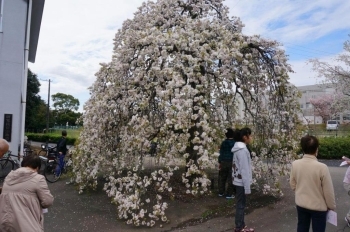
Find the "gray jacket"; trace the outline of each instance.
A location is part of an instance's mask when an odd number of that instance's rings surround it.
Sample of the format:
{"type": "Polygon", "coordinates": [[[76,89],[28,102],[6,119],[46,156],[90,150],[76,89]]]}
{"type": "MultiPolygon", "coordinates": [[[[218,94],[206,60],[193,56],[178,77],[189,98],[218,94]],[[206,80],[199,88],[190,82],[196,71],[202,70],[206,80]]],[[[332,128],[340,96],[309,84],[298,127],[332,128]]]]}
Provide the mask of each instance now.
{"type": "Polygon", "coordinates": [[[232,147],[232,151],[234,154],[233,158],[232,173],[232,181],[233,185],[239,186],[243,186],[246,194],[250,194],[251,192],[250,185],[251,187],[252,179],[252,175],[251,160],[250,153],[247,148],[245,143],[241,142],[236,142],[233,148],[232,147]]]}

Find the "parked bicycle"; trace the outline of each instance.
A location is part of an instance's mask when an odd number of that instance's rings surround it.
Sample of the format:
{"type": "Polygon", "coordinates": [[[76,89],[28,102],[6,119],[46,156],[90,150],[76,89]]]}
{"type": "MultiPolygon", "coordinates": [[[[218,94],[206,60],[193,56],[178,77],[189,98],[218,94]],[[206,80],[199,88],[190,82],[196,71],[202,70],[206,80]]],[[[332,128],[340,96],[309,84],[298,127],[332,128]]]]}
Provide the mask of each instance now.
{"type": "Polygon", "coordinates": [[[39,155],[39,156],[42,161],[41,170],[40,168],[40,173],[44,175],[47,181],[51,183],[58,181],[63,173],[66,174],[69,170],[72,165],[72,161],[69,155],[67,154],[64,160],[63,168],[62,168],[60,173],[56,172],[57,167],[59,164],[59,162],[55,149],[52,149],[52,152],[48,153],[47,157],[46,157],[39,155]]]}
{"type": "Polygon", "coordinates": [[[56,146],[52,146],[44,144],[41,144],[41,149],[38,153],[39,156],[46,156],[51,153],[56,153],[56,146]]]}
{"type": "Polygon", "coordinates": [[[11,171],[16,169],[20,167],[20,165],[17,159],[13,159],[10,157],[14,157],[18,158],[18,156],[16,155],[11,154],[11,151],[8,151],[0,160],[0,179],[3,178],[5,178],[11,171]]]}

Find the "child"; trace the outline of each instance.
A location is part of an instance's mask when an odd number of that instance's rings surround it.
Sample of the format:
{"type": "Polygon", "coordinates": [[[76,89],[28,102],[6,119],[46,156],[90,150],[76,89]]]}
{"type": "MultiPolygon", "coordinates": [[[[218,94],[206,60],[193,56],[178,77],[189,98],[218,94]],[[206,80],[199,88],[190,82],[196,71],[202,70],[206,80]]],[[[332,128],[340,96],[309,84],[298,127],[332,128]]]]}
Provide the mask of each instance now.
{"type": "Polygon", "coordinates": [[[228,185],[226,193],[226,199],[230,199],[234,198],[234,188],[232,184],[232,165],[233,155],[232,151],[231,151],[235,143],[234,138],[233,140],[234,132],[231,128],[228,128],[226,134],[226,138],[222,143],[220,147],[220,154],[218,158],[218,161],[220,165],[219,178],[219,197],[224,196],[225,190],[226,182],[228,182],[228,185]]]}
{"type": "Polygon", "coordinates": [[[244,128],[235,132],[234,140],[236,141],[232,150],[233,154],[232,175],[232,182],[236,190],[236,204],[235,227],[235,232],[243,232],[254,231],[254,229],[248,229],[245,224],[244,219],[244,211],[246,204],[246,195],[252,193],[250,188],[252,181],[251,156],[249,151],[246,146],[251,143],[253,139],[249,128],[244,128]]]}
{"type": "MultiPolygon", "coordinates": [[[[347,169],[346,173],[344,177],[343,184],[344,188],[349,195],[350,195],[350,166],[347,169]]],[[[345,218],[345,219],[347,223],[348,227],[350,227],[350,209],[345,218]]],[[[343,156],[343,160],[344,160],[350,165],[350,159],[347,158],[343,156]]]]}

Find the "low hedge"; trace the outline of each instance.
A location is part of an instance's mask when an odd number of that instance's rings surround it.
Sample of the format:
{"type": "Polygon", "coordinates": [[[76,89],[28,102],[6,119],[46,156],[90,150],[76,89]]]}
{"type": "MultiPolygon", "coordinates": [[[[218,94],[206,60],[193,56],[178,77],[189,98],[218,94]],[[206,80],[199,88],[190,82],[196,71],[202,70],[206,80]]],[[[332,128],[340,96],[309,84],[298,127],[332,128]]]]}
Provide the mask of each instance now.
{"type": "MultiPolygon", "coordinates": [[[[28,138],[28,140],[39,142],[40,142],[47,143],[45,142],[53,143],[57,143],[58,141],[62,136],[60,135],[49,134],[35,133],[26,133],[26,135],[28,138]]],[[[76,138],[67,137],[67,144],[70,145],[74,145],[76,140],[76,138]]]]}
{"type": "Polygon", "coordinates": [[[342,155],[350,158],[350,137],[348,136],[346,137],[323,137],[319,138],[320,145],[319,148],[318,158],[321,159],[341,159],[342,155]]]}

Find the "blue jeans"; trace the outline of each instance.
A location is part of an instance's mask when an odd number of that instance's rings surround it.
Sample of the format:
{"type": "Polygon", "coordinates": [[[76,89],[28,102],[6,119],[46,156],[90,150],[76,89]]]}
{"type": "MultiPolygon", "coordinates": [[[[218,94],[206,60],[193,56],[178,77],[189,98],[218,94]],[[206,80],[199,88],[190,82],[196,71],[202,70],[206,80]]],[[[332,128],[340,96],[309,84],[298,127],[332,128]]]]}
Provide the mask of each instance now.
{"type": "Polygon", "coordinates": [[[236,229],[241,229],[245,227],[244,216],[244,211],[246,204],[246,198],[245,191],[243,186],[236,186],[235,184],[236,193],[236,197],[235,195],[236,201],[236,206],[235,223],[236,229]]]}
{"type": "Polygon", "coordinates": [[[297,207],[298,221],[297,228],[297,232],[309,232],[310,225],[310,221],[312,221],[312,230],[315,232],[325,232],[326,227],[326,223],[327,211],[318,211],[306,209],[302,207],[296,206],[297,207]]]}
{"type": "Polygon", "coordinates": [[[58,176],[61,172],[61,171],[64,167],[64,162],[65,154],[58,154],[58,165],[56,167],[55,174],[58,176]]]}

